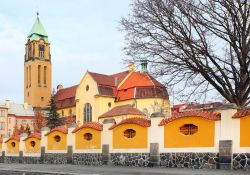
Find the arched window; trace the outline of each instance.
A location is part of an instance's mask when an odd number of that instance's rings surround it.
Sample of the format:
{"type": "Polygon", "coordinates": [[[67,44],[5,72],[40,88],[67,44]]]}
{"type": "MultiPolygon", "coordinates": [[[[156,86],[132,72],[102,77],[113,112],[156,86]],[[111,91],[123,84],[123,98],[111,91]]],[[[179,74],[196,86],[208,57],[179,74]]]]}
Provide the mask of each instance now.
{"type": "Polygon", "coordinates": [[[40,86],[41,80],[41,65],[38,65],[38,83],[40,86]]]}
{"type": "Polygon", "coordinates": [[[44,85],[48,84],[47,83],[47,78],[46,80],[47,76],[46,78],[47,74],[47,66],[44,66],[44,85]]]}
{"type": "Polygon", "coordinates": [[[90,103],[86,103],[84,107],[84,122],[91,122],[92,120],[92,107],[90,103]]]}
{"type": "Polygon", "coordinates": [[[40,58],[44,58],[45,46],[41,44],[39,44],[39,56],[40,58]]]}

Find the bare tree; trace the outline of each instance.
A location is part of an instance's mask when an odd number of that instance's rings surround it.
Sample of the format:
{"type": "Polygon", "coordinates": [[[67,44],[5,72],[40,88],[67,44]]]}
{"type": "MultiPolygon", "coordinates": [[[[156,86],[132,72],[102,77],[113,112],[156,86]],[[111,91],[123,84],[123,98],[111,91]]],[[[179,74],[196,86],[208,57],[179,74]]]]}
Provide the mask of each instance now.
{"type": "Polygon", "coordinates": [[[198,98],[206,96],[207,92],[215,90],[228,101],[234,103],[240,107],[250,104],[250,79],[249,75],[250,53],[250,1],[248,0],[134,0],[132,6],[132,12],[128,17],[121,20],[122,30],[126,32],[127,47],[125,49],[126,54],[136,62],[141,60],[147,58],[152,68],[153,73],[164,78],[169,86],[180,85],[185,89],[189,89],[187,97],[199,94],[198,98]]]}

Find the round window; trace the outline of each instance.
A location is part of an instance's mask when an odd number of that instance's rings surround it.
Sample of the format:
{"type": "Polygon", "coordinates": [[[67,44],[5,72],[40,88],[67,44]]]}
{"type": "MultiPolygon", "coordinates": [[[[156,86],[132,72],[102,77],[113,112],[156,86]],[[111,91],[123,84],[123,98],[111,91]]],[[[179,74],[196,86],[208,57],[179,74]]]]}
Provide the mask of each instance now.
{"type": "Polygon", "coordinates": [[[136,131],[132,129],[128,129],[124,131],[124,136],[127,138],[131,138],[135,137],[136,133],[136,131]]]}
{"type": "Polygon", "coordinates": [[[109,102],[108,105],[108,107],[111,107],[111,102],[109,102]]]}
{"type": "Polygon", "coordinates": [[[30,143],[31,147],[35,147],[36,144],[35,141],[31,141],[30,143]]]}
{"type": "Polygon", "coordinates": [[[84,139],[88,141],[92,140],[93,136],[91,133],[85,133],[84,135],[84,139]]]}
{"type": "Polygon", "coordinates": [[[86,91],[90,90],[89,89],[89,85],[86,85],[86,91]]]}
{"type": "Polygon", "coordinates": [[[59,135],[56,135],[54,138],[54,139],[56,142],[60,142],[61,138],[59,135]]]}
{"type": "Polygon", "coordinates": [[[197,126],[193,124],[184,124],[184,125],[180,127],[180,132],[185,135],[192,135],[196,133],[197,131],[198,133],[198,126],[197,126]]]}
{"type": "Polygon", "coordinates": [[[15,142],[12,142],[11,145],[13,148],[17,145],[16,144],[15,142]]]}

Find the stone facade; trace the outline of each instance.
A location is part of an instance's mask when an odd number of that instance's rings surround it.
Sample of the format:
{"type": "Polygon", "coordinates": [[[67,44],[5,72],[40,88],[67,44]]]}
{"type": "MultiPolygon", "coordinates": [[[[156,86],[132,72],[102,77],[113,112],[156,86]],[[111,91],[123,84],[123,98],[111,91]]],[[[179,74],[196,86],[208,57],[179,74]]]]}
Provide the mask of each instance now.
{"type": "Polygon", "coordinates": [[[23,157],[22,159],[22,163],[27,164],[40,164],[41,162],[41,158],[39,157],[23,157]]]}
{"type": "Polygon", "coordinates": [[[102,154],[100,153],[74,153],[73,156],[73,164],[86,165],[95,166],[102,165],[102,154]]]}
{"type": "Polygon", "coordinates": [[[111,153],[111,160],[112,165],[117,166],[126,166],[141,167],[145,167],[150,166],[149,161],[150,156],[149,153],[111,153]]]}
{"type": "Polygon", "coordinates": [[[160,156],[160,166],[162,167],[185,168],[204,169],[214,169],[218,168],[218,154],[216,153],[161,153],[160,156]]]}
{"type": "Polygon", "coordinates": [[[65,153],[46,153],[45,155],[45,159],[43,163],[48,164],[67,164],[67,154],[65,153]]]}
{"type": "Polygon", "coordinates": [[[250,153],[240,153],[236,154],[233,154],[233,169],[237,170],[240,169],[246,170],[250,170],[250,153]]]}

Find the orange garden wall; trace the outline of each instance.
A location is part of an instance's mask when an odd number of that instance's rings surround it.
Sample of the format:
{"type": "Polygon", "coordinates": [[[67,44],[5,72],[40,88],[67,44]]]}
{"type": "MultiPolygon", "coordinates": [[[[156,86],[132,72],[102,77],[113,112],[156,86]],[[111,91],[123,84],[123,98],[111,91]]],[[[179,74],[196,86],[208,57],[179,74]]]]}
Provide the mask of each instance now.
{"type": "Polygon", "coordinates": [[[91,128],[85,128],[78,130],[75,134],[75,145],[76,149],[100,149],[101,147],[101,131],[96,130],[91,128]],[[88,133],[92,134],[92,139],[88,141],[89,140],[84,139],[84,134],[85,134],[88,133]]]}
{"type": "Polygon", "coordinates": [[[113,148],[116,149],[121,149],[140,148],[147,148],[148,140],[148,128],[146,127],[140,126],[136,124],[122,124],[113,129],[113,148]],[[126,138],[124,135],[124,131],[127,129],[132,129],[136,131],[136,134],[134,138],[126,138]]]}
{"type": "Polygon", "coordinates": [[[215,122],[210,120],[205,119],[198,117],[187,117],[183,118],[180,118],[173,121],[169,123],[164,126],[164,147],[167,148],[177,148],[196,147],[213,147],[214,145],[215,131],[215,122]],[[198,126],[198,132],[192,135],[185,135],[180,132],[180,127],[184,125],[185,124],[193,124],[197,126],[198,126]]]}
{"type": "Polygon", "coordinates": [[[19,141],[12,139],[11,139],[7,141],[6,144],[6,150],[8,154],[18,154],[19,152],[19,141]],[[15,143],[15,147],[12,146],[12,143],[15,143]]]}
{"type": "Polygon", "coordinates": [[[41,151],[41,147],[40,140],[36,138],[27,138],[29,139],[25,140],[25,152],[28,153],[39,153],[41,151]],[[33,147],[31,142],[34,142],[35,144],[33,147]]]}
{"type": "Polygon", "coordinates": [[[243,147],[250,147],[250,116],[245,116],[247,117],[240,118],[240,146],[243,147]]]}
{"type": "Polygon", "coordinates": [[[48,134],[47,140],[48,138],[47,145],[47,149],[50,150],[66,150],[67,148],[67,135],[63,133],[58,131],[53,131],[55,132],[50,132],[52,133],[48,134]],[[62,139],[58,142],[55,141],[55,136],[58,136],[62,139]]]}

